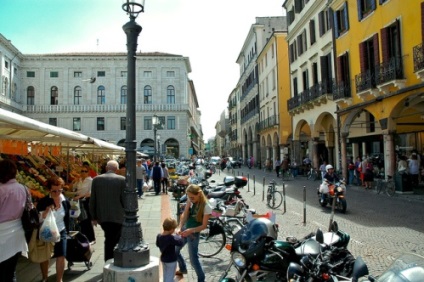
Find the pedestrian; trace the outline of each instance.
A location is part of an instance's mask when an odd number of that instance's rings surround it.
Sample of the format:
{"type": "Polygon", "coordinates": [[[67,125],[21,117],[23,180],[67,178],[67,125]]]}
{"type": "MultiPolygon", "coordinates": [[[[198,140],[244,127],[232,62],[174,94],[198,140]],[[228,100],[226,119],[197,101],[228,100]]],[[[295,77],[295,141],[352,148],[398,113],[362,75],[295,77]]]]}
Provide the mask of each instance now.
{"type": "Polygon", "coordinates": [[[280,169],[281,167],[281,171],[283,175],[283,178],[286,173],[289,167],[289,161],[287,156],[284,156],[282,161],[281,164],[280,169]]]}
{"type": "Polygon", "coordinates": [[[254,158],[252,155],[250,158],[250,165],[249,169],[254,167],[254,158]]]}
{"type": "Polygon", "coordinates": [[[146,170],[145,166],[142,165],[142,159],[138,159],[140,160],[137,160],[136,171],[136,181],[138,198],[142,198],[144,192],[143,191],[144,180],[146,175],[146,170]]]}
{"type": "Polygon", "coordinates": [[[163,178],[163,171],[161,167],[160,168],[159,163],[160,162],[156,161],[154,166],[152,169],[151,177],[153,181],[155,195],[159,195],[160,194],[161,186],[161,182],[163,178]]]}
{"type": "Polygon", "coordinates": [[[359,155],[356,159],[355,164],[355,172],[356,184],[357,186],[361,186],[362,184],[361,179],[362,161],[361,157],[359,155]]]}
{"type": "Polygon", "coordinates": [[[327,167],[327,162],[325,161],[323,161],[320,167],[321,177],[321,179],[324,179],[324,177],[327,172],[326,165],[327,167]]]}
{"type": "MultiPolygon", "coordinates": [[[[184,244],[188,244],[188,251],[191,264],[197,274],[198,282],[205,282],[205,273],[199,259],[198,248],[200,237],[200,232],[207,228],[212,209],[208,202],[208,201],[201,188],[197,185],[191,184],[186,188],[187,199],[187,203],[181,216],[177,234],[181,235],[184,240],[184,244]]],[[[183,257],[180,251],[182,247],[177,247],[177,252],[179,269],[176,273],[176,275],[182,275],[187,273],[187,268],[183,257]]]]}
{"type": "MultiPolygon", "coordinates": [[[[372,189],[374,176],[373,168],[373,164],[371,159],[368,159],[365,167],[365,171],[363,179],[365,184],[365,189],[372,189]]],[[[362,166],[364,163],[363,161],[362,166]]]]}
{"type": "Polygon", "coordinates": [[[107,172],[93,179],[90,201],[90,211],[92,218],[93,225],[96,226],[99,224],[104,232],[104,258],[105,262],[113,257],[113,251],[121,236],[122,225],[124,221],[124,191],[126,186],[125,177],[122,176],[115,173],[119,168],[119,163],[111,159],[106,166],[107,172]]]}
{"type": "Polygon", "coordinates": [[[80,178],[75,182],[74,187],[76,192],[76,196],[72,199],[79,202],[83,209],[85,209],[88,218],[80,220],[81,233],[86,236],[90,243],[94,244],[96,239],[95,238],[95,234],[94,229],[92,223],[92,218],[89,209],[89,202],[91,195],[91,191],[92,183],[93,179],[88,175],[89,171],[87,167],[83,166],[80,171],[80,178]]]}
{"type": "Polygon", "coordinates": [[[352,158],[351,157],[348,163],[348,179],[349,179],[348,183],[349,185],[353,185],[355,173],[355,165],[352,158]]]}
{"type": "MultiPolygon", "coordinates": [[[[36,207],[38,212],[41,214],[40,219],[41,223],[47,216],[49,212],[52,212],[54,216],[56,224],[60,233],[60,241],[55,243],[54,248],[54,253],[52,258],[56,258],[56,281],[61,282],[65,271],[65,260],[67,248],[67,238],[69,231],[69,219],[70,203],[62,193],[64,182],[62,178],[58,177],[51,177],[48,182],[47,189],[50,193],[45,198],[40,199],[36,207]]],[[[42,275],[42,282],[48,281],[49,260],[40,263],[40,267],[42,275]]]]}
{"type": "Polygon", "coordinates": [[[18,183],[16,179],[17,169],[15,162],[7,159],[0,160],[0,239],[1,237],[0,246],[0,281],[16,281],[16,268],[18,260],[21,255],[28,257],[28,248],[23,227],[22,226],[21,218],[25,207],[27,195],[26,187],[18,183]]]}
{"type": "Polygon", "coordinates": [[[161,181],[162,187],[162,193],[164,194],[168,193],[168,188],[169,172],[167,167],[165,163],[162,163],[161,165],[163,173],[163,176],[161,181]]]}
{"type": "Polygon", "coordinates": [[[156,245],[160,250],[161,254],[160,259],[162,263],[163,278],[163,282],[173,282],[176,270],[177,264],[177,259],[176,246],[183,246],[184,242],[181,236],[174,234],[175,230],[178,225],[177,221],[172,218],[166,218],[162,225],[163,229],[162,233],[157,235],[156,241],[156,245]]]}
{"type": "Polygon", "coordinates": [[[83,166],[87,168],[89,172],[88,171],[88,175],[92,178],[96,177],[97,176],[97,172],[93,169],[92,168],[89,162],[88,161],[84,161],[83,164],[83,166]]]}
{"type": "Polygon", "coordinates": [[[280,172],[280,170],[281,162],[278,156],[274,164],[274,166],[276,173],[278,179],[280,172]]]}
{"type": "Polygon", "coordinates": [[[408,159],[409,178],[409,184],[413,187],[414,187],[418,186],[419,172],[419,163],[418,158],[416,153],[412,153],[409,160],[408,159]]]}

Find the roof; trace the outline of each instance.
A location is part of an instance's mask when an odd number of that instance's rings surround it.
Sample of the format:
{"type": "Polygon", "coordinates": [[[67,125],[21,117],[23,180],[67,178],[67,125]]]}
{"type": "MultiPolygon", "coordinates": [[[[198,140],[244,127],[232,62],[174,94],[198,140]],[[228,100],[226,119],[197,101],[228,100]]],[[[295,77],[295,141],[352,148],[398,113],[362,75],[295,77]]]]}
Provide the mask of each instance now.
{"type": "Polygon", "coordinates": [[[53,146],[60,146],[62,149],[62,153],[66,153],[69,149],[77,153],[88,153],[112,155],[121,155],[125,154],[125,148],[102,140],[87,136],[77,132],[47,124],[0,108],[0,140],[11,140],[26,141],[30,144],[39,144],[53,146]]]}

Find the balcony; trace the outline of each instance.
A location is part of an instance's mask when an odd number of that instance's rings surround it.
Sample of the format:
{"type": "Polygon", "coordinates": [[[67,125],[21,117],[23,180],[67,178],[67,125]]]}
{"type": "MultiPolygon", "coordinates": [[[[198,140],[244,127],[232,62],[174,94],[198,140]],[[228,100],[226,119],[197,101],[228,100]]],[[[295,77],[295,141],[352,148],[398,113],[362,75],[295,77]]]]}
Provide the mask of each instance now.
{"type": "Polygon", "coordinates": [[[343,81],[339,82],[334,82],[333,89],[333,99],[336,103],[350,105],[352,101],[351,90],[351,88],[350,83],[347,83],[343,81]]]}
{"type": "Polygon", "coordinates": [[[355,76],[356,93],[362,100],[366,101],[378,96],[380,92],[379,91],[376,87],[376,74],[374,70],[366,70],[366,71],[355,76]]]}
{"type": "Polygon", "coordinates": [[[405,86],[406,79],[404,78],[403,67],[403,59],[400,57],[392,57],[389,61],[381,64],[377,66],[376,71],[377,74],[376,81],[378,89],[384,93],[389,93],[392,88],[403,89],[405,86]]]}
{"type": "Polygon", "coordinates": [[[257,109],[252,110],[244,116],[241,119],[241,123],[242,125],[247,122],[252,118],[257,116],[259,113],[259,108],[255,108],[257,109]]]}
{"type": "Polygon", "coordinates": [[[424,80],[424,50],[423,43],[422,43],[414,47],[413,48],[413,54],[414,70],[415,75],[416,73],[417,78],[422,80],[423,82],[424,80]]]}
{"type": "Polygon", "coordinates": [[[290,98],[287,103],[288,109],[291,114],[294,114],[302,112],[306,110],[314,108],[315,106],[319,106],[326,103],[328,98],[327,95],[332,93],[332,83],[327,81],[322,82],[314,85],[300,93],[294,97],[290,98]]]}
{"type": "Polygon", "coordinates": [[[259,131],[262,131],[273,127],[278,125],[279,123],[278,115],[274,115],[267,118],[266,119],[259,122],[259,131]]]}

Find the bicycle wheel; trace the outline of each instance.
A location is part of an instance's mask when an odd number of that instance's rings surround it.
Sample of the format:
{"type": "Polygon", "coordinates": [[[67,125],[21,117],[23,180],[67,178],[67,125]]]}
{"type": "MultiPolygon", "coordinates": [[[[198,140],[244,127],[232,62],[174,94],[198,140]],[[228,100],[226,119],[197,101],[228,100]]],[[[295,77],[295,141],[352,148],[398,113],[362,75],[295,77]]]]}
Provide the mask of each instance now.
{"type": "Polygon", "coordinates": [[[275,209],[279,207],[282,203],[283,197],[282,193],[278,191],[274,191],[271,196],[268,202],[268,206],[273,209],[275,209]]]}
{"type": "Polygon", "coordinates": [[[389,196],[393,196],[395,193],[395,185],[393,181],[388,181],[386,184],[386,194],[389,196]]]}
{"type": "Polygon", "coordinates": [[[210,223],[207,228],[200,232],[199,244],[198,249],[198,254],[203,257],[211,257],[217,254],[222,250],[225,245],[226,241],[226,238],[225,231],[222,229],[217,232],[211,236],[210,235],[210,223]]]}
{"type": "Polygon", "coordinates": [[[228,239],[232,240],[234,234],[236,234],[241,228],[242,230],[243,225],[240,220],[239,220],[235,218],[227,218],[229,219],[224,219],[224,228],[226,236],[228,239]]]}
{"type": "Polygon", "coordinates": [[[376,186],[376,190],[377,194],[380,194],[383,188],[384,184],[382,180],[380,179],[378,179],[376,186]]]}

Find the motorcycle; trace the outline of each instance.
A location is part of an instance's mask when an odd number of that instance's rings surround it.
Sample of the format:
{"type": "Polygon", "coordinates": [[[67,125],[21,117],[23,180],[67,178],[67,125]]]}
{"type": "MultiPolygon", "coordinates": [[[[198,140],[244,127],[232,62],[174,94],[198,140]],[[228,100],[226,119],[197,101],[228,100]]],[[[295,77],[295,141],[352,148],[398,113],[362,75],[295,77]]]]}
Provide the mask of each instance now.
{"type": "Polygon", "coordinates": [[[397,258],[385,272],[381,275],[377,277],[369,276],[367,282],[413,282],[424,281],[424,257],[416,254],[404,254],[397,258]]]}
{"type": "Polygon", "coordinates": [[[339,209],[342,213],[346,213],[347,207],[347,202],[345,198],[346,189],[346,185],[344,180],[334,184],[328,183],[325,179],[322,184],[317,189],[318,198],[319,202],[322,207],[326,207],[328,205],[332,205],[335,199],[335,209],[339,209]]]}
{"type": "Polygon", "coordinates": [[[302,258],[306,256],[316,257],[320,254],[323,248],[328,248],[335,246],[342,248],[347,246],[350,236],[342,231],[323,233],[319,228],[316,234],[312,233],[299,241],[294,237],[288,237],[285,241],[277,240],[278,226],[274,224],[269,220],[264,218],[258,218],[251,221],[234,235],[231,247],[231,260],[220,279],[221,282],[252,281],[287,281],[287,273],[290,263],[294,262],[299,265],[302,258]],[[237,276],[235,279],[226,277],[234,265],[237,271],[237,276]]]}

